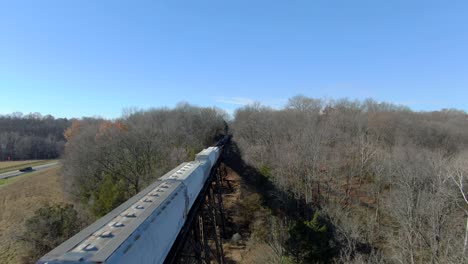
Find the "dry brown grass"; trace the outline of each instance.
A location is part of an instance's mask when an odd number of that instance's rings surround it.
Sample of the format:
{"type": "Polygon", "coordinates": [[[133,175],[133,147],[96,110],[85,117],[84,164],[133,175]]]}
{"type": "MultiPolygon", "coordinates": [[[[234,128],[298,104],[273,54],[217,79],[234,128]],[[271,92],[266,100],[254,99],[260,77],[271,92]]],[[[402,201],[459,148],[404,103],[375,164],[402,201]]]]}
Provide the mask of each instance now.
{"type": "Polygon", "coordinates": [[[48,203],[63,203],[67,202],[62,186],[63,177],[60,174],[60,167],[54,167],[46,170],[26,174],[18,177],[15,181],[10,182],[0,186],[0,263],[18,263],[21,256],[24,252],[17,237],[22,233],[24,220],[31,216],[35,210],[48,203]]]}

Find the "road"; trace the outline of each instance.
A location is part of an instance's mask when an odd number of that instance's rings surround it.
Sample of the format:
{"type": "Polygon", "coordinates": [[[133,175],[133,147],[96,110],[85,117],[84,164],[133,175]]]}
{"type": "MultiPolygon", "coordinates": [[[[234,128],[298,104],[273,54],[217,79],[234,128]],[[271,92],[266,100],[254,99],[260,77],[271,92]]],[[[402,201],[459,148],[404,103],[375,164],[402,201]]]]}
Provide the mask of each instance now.
{"type": "MultiPolygon", "coordinates": [[[[23,174],[30,173],[28,172],[21,172],[18,170],[13,171],[0,174],[0,179],[5,179],[18,176],[23,174]]],[[[59,165],[59,162],[51,162],[53,163],[48,163],[43,165],[35,166],[31,167],[33,168],[33,171],[30,171],[30,172],[43,170],[51,167],[59,165]]]]}

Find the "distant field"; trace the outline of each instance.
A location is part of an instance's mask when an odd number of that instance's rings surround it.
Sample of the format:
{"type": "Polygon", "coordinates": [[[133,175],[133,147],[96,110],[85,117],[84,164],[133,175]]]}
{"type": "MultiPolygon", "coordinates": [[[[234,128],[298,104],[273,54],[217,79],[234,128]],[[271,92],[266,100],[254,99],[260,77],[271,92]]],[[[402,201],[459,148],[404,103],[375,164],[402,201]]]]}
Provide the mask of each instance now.
{"type": "Polygon", "coordinates": [[[33,166],[37,166],[57,161],[58,160],[28,160],[24,161],[0,161],[0,173],[1,173],[18,170],[25,167],[33,166]]]}
{"type": "Polygon", "coordinates": [[[47,203],[65,203],[66,199],[62,187],[63,178],[60,174],[60,167],[52,167],[52,168],[40,171],[30,173],[6,180],[0,187],[0,263],[20,263],[19,257],[24,253],[21,247],[21,243],[18,242],[18,236],[22,233],[24,220],[31,216],[35,210],[47,203]]]}

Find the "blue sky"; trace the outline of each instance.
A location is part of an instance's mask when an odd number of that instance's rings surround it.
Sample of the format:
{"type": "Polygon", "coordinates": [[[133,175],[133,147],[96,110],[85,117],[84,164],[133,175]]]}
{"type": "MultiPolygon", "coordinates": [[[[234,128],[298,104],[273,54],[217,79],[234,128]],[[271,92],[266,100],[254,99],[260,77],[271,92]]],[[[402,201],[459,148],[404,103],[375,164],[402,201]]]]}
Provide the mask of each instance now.
{"type": "Polygon", "coordinates": [[[158,1],[56,0],[0,1],[0,113],[10,113],[14,111],[37,112],[63,117],[77,117],[98,115],[111,118],[119,116],[123,108],[133,107],[142,108],[174,105],[181,100],[203,106],[217,106],[230,111],[246,103],[257,101],[276,107],[284,105],[289,97],[299,94],[320,98],[341,98],[362,99],[371,97],[377,100],[407,105],[416,110],[432,110],[446,108],[468,109],[468,1],[353,0],[333,1],[272,1],[238,0],[158,1]]]}

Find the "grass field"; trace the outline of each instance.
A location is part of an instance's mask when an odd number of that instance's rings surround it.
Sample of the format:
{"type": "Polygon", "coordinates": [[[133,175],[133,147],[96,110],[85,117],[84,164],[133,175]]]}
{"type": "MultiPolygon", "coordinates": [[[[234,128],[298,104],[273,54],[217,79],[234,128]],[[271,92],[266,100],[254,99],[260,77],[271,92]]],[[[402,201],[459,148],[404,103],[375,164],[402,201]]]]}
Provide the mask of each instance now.
{"type": "Polygon", "coordinates": [[[4,179],[0,179],[0,186],[2,185],[11,183],[15,181],[19,178],[21,177],[12,177],[10,178],[4,179]]]}
{"type": "Polygon", "coordinates": [[[37,166],[49,163],[55,162],[58,160],[27,160],[25,161],[0,161],[0,173],[1,173],[18,170],[25,167],[33,166],[37,166]]]}
{"type": "Polygon", "coordinates": [[[0,263],[10,264],[11,263],[20,263],[20,257],[24,252],[18,239],[23,230],[24,220],[31,216],[35,210],[47,203],[63,203],[67,202],[62,187],[63,179],[60,173],[60,166],[44,170],[30,173],[6,180],[7,182],[0,186],[0,263]]]}

